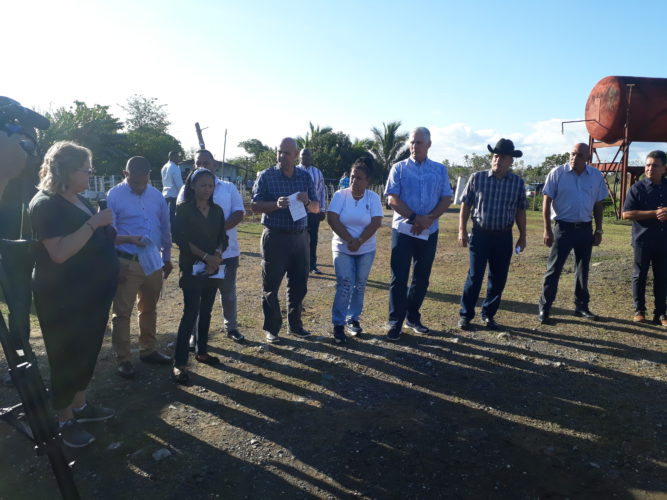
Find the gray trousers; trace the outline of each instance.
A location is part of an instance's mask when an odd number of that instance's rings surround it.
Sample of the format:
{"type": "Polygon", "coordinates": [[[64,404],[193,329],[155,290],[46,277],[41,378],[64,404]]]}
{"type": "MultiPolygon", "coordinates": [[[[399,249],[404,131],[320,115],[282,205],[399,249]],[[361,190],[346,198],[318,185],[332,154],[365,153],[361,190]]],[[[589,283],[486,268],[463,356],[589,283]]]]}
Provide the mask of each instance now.
{"type": "MultiPolygon", "coordinates": [[[[239,257],[224,259],[225,269],[225,276],[220,287],[220,298],[224,320],[224,325],[227,332],[238,329],[237,316],[237,307],[236,284],[237,271],[239,264],[239,257]]],[[[197,338],[199,317],[198,316],[191,334],[196,341],[197,338]]]]}

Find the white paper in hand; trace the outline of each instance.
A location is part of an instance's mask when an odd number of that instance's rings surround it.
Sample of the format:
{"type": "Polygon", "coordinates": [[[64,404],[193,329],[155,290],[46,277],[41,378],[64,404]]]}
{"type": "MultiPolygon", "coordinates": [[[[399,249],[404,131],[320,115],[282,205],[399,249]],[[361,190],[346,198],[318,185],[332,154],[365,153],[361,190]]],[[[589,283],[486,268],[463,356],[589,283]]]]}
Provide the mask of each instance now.
{"type": "Polygon", "coordinates": [[[138,247],[138,256],[139,262],[144,272],[147,276],[164,267],[164,263],[161,257],[160,252],[156,245],[149,239],[145,237],[142,237],[142,242],[146,245],[142,247],[138,247]]]}
{"type": "Polygon", "coordinates": [[[193,276],[208,276],[209,278],[222,279],[225,277],[225,265],[221,264],[219,267],[218,272],[212,275],[207,275],[206,270],[206,263],[199,261],[193,264],[193,273],[192,271],[193,276]]]}
{"type": "Polygon", "coordinates": [[[414,226],[405,222],[400,221],[398,227],[398,232],[404,234],[420,239],[424,240],[428,240],[429,236],[428,230],[424,230],[419,234],[413,234],[411,231],[414,226]]]}
{"type": "Polygon", "coordinates": [[[288,197],[289,203],[289,209],[292,217],[294,221],[296,221],[306,217],[307,213],[304,205],[301,201],[297,199],[298,192],[293,194],[288,197]]]}

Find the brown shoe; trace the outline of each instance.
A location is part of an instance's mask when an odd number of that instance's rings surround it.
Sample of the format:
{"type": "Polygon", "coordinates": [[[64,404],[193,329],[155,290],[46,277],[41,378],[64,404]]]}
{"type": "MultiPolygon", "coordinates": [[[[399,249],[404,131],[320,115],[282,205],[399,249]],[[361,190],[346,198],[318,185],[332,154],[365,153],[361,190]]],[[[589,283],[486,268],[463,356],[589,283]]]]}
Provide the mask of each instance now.
{"type": "Polygon", "coordinates": [[[643,311],[636,311],[633,317],[633,321],[636,322],[645,322],[646,320],[645,312],[643,311]]]}
{"type": "Polygon", "coordinates": [[[150,354],[145,356],[140,357],[141,361],[146,363],[166,365],[172,363],[172,358],[156,350],[150,354]]]}
{"type": "Polygon", "coordinates": [[[117,371],[118,375],[124,378],[129,379],[133,379],[136,374],[134,367],[130,361],[124,361],[119,363],[117,367],[117,371]]]}

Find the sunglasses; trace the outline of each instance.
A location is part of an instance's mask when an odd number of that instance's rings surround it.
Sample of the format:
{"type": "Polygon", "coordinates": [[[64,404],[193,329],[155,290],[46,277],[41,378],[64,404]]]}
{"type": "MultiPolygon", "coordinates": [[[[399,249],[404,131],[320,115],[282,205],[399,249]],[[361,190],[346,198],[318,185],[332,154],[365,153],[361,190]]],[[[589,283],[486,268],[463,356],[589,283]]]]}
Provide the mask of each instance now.
{"type": "Polygon", "coordinates": [[[8,136],[15,134],[19,134],[25,137],[19,141],[19,146],[30,156],[37,157],[39,154],[39,149],[37,144],[35,140],[30,137],[30,135],[25,128],[20,125],[16,123],[7,123],[2,126],[2,129],[6,132],[8,136]]]}

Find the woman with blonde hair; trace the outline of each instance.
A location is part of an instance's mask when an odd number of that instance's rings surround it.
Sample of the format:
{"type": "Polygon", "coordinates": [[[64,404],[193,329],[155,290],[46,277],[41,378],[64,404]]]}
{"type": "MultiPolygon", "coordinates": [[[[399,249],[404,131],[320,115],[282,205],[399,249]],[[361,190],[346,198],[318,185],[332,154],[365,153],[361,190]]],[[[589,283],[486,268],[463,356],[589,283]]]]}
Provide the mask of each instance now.
{"type": "Polygon", "coordinates": [[[39,192],[31,200],[29,209],[34,239],[38,242],[33,280],[34,301],[44,340],[51,372],[52,404],[57,411],[63,442],[69,447],[84,447],[96,439],[79,425],[83,422],[104,421],[114,416],[114,410],[95,406],[87,401],[85,391],[92,377],[106,328],[111,303],[116,289],[119,265],[114,245],[116,234],[112,226],[112,212],[108,209],[96,212],[87,200],[78,193],[88,188],[92,165],[92,151],[72,142],[62,141],[54,144],[46,153],[40,172],[39,192]]]}

